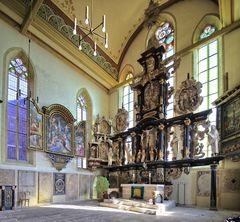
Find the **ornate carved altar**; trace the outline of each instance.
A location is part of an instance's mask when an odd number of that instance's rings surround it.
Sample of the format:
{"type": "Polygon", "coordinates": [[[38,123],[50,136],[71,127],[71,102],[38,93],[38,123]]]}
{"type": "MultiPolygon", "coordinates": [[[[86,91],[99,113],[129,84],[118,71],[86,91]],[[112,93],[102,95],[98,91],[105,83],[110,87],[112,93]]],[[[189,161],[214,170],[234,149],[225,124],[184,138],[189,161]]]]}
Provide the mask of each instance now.
{"type": "MultiPolygon", "coordinates": [[[[112,142],[110,139],[111,132],[112,128],[111,122],[107,120],[106,120],[104,116],[100,118],[101,117],[97,116],[93,129],[94,133],[94,137],[93,141],[89,144],[89,150],[88,167],[94,169],[100,167],[106,166],[108,164],[111,153],[112,142]]],[[[112,155],[111,158],[113,158],[112,155]]]]}
{"type": "MultiPolygon", "coordinates": [[[[162,46],[158,48],[152,48],[143,53],[138,61],[143,67],[144,73],[134,79],[131,86],[137,95],[137,100],[135,104],[136,114],[136,126],[127,130],[117,131],[115,135],[111,137],[113,150],[116,154],[116,159],[111,166],[106,167],[109,173],[110,185],[114,182],[119,188],[121,184],[134,183],[141,184],[145,183],[152,184],[165,184],[165,199],[169,196],[172,191],[171,184],[172,179],[181,176],[182,172],[189,174],[190,167],[215,164],[222,160],[223,156],[216,156],[205,158],[202,141],[209,131],[209,125],[207,118],[211,111],[210,109],[199,113],[193,113],[202,102],[201,91],[201,83],[197,82],[188,76],[187,80],[184,81],[176,94],[175,108],[177,113],[182,115],[171,118],[167,118],[167,112],[168,100],[173,92],[173,88],[169,86],[167,81],[169,77],[168,70],[162,61],[162,56],[164,52],[164,48],[162,46]]],[[[174,63],[179,64],[176,60],[174,63]]]]}

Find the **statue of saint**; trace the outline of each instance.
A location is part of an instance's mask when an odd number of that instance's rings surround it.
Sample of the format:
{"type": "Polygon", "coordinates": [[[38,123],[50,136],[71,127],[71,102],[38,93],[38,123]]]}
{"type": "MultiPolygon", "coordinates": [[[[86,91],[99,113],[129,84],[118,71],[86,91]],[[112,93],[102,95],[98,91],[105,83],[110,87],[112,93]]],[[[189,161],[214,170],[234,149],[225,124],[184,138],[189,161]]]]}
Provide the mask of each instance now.
{"type": "Polygon", "coordinates": [[[208,134],[208,142],[211,147],[212,152],[212,156],[216,156],[219,152],[218,147],[219,136],[218,131],[216,128],[216,126],[212,125],[211,128],[210,132],[208,134]]]}
{"type": "Polygon", "coordinates": [[[146,154],[145,148],[144,150],[143,148],[142,153],[141,162],[145,162],[146,154]]]}
{"type": "Polygon", "coordinates": [[[150,161],[154,161],[154,149],[152,148],[151,147],[149,153],[150,157],[150,161]]]}
{"type": "Polygon", "coordinates": [[[112,157],[113,155],[112,148],[109,148],[108,155],[108,166],[112,166],[112,157]]]}
{"type": "Polygon", "coordinates": [[[139,162],[137,163],[141,162],[141,158],[142,154],[140,148],[137,155],[137,161],[135,162],[139,162]]]}
{"type": "Polygon", "coordinates": [[[178,136],[176,132],[174,132],[173,135],[173,137],[170,143],[170,145],[172,148],[172,160],[176,160],[177,159],[178,151],[178,144],[179,140],[178,136]]]}
{"type": "Polygon", "coordinates": [[[90,158],[96,158],[96,151],[97,147],[96,146],[92,146],[90,152],[90,158]]]}

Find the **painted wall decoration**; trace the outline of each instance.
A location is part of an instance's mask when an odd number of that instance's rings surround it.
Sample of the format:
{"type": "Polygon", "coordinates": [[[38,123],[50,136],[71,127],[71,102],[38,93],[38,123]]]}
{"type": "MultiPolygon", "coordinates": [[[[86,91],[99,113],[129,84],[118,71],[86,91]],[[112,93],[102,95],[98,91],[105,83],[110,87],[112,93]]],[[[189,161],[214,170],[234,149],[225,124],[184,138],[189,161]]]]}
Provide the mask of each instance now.
{"type": "Polygon", "coordinates": [[[240,193],[240,170],[238,169],[230,169],[228,170],[224,170],[223,173],[223,179],[222,192],[227,193],[240,193]]]}
{"type": "Polygon", "coordinates": [[[86,121],[82,121],[78,123],[75,127],[75,155],[78,156],[84,157],[85,155],[86,139],[85,140],[86,136],[86,121]]]}
{"type": "Polygon", "coordinates": [[[54,176],[54,195],[64,195],[65,193],[66,186],[65,188],[66,181],[65,178],[65,174],[61,173],[55,173],[54,176]]]}
{"type": "Polygon", "coordinates": [[[211,184],[210,171],[198,171],[197,174],[197,196],[210,196],[210,190],[211,184]]]}
{"type": "Polygon", "coordinates": [[[38,150],[43,150],[43,113],[42,113],[37,105],[34,100],[30,100],[29,103],[29,135],[28,148],[38,150]]]}
{"type": "Polygon", "coordinates": [[[45,115],[45,124],[46,122],[45,131],[45,146],[46,152],[63,155],[72,156],[74,155],[74,128],[73,124],[75,119],[74,118],[69,110],[65,107],[59,104],[55,104],[48,107],[43,107],[45,115]]]}

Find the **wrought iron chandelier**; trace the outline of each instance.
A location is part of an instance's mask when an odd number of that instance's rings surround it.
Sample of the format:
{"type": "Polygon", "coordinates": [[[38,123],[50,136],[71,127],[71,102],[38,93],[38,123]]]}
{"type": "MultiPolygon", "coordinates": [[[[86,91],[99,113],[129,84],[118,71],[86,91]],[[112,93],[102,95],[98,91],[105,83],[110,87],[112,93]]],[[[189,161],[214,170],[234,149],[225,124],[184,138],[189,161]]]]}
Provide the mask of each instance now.
{"type": "Polygon", "coordinates": [[[79,35],[79,50],[82,50],[82,44],[85,38],[89,36],[94,42],[94,50],[93,55],[96,56],[97,56],[97,44],[95,39],[94,41],[94,35],[100,37],[104,42],[105,49],[106,48],[108,48],[108,34],[106,31],[106,15],[104,15],[102,16],[102,20],[97,26],[93,27],[92,20],[93,22],[92,15],[93,1],[91,1],[91,12],[89,12],[89,6],[86,6],[85,9],[85,18],[84,22],[85,26],[81,26],[78,22],[76,16],[74,22],[73,34],[76,35],[77,35],[77,26],[79,26],[81,30],[85,30],[86,32],[86,34],[82,36],[83,35],[79,35]],[[96,32],[101,26],[102,35],[96,32]]]}

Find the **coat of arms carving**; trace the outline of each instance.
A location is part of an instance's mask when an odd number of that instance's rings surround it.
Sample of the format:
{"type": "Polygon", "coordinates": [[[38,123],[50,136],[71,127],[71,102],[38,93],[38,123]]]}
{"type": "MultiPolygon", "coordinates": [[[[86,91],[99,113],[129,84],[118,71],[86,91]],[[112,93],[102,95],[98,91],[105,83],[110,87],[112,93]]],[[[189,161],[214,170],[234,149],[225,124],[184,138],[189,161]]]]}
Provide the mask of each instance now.
{"type": "Polygon", "coordinates": [[[115,117],[115,122],[113,127],[115,132],[118,133],[122,132],[126,130],[128,126],[128,111],[123,108],[119,108],[117,113],[115,117]]]}
{"type": "Polygon", "coordinates": [[[203,100],[203,98],[204,97],[200,96],[202,85],[200,82],[198,82],[192,78],[189,78],[188,76],[187,80],[183,81],[181,84],[180,88],[176,91],[175,98],[175,104],[174,108],[176,113],[181,114],[186,114],[192,112],[194,112],[201,104],[203,100]]]}

